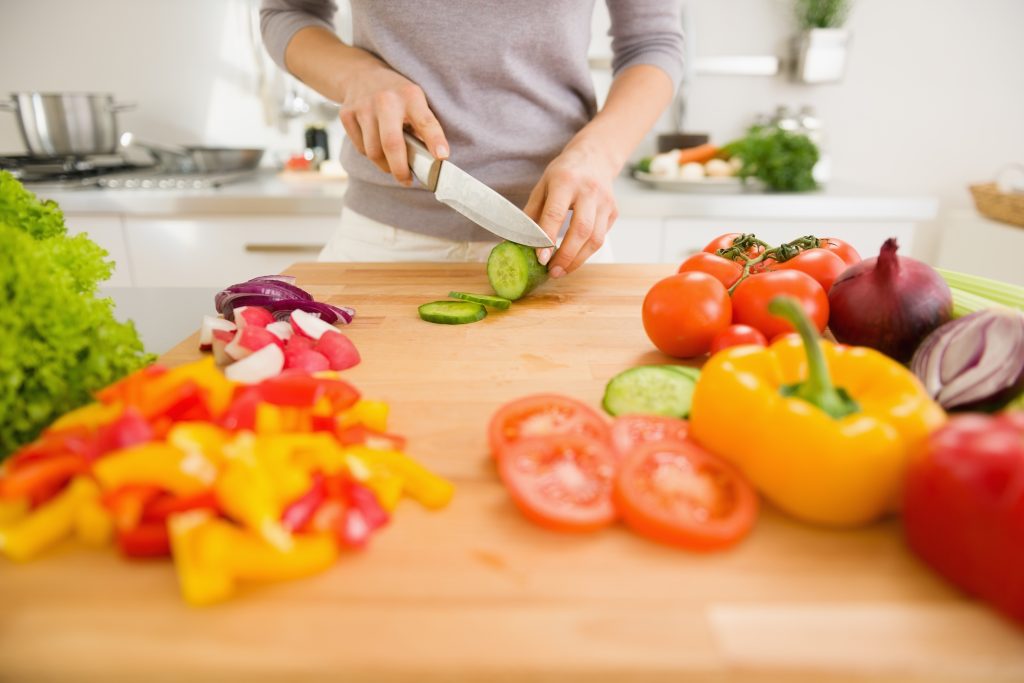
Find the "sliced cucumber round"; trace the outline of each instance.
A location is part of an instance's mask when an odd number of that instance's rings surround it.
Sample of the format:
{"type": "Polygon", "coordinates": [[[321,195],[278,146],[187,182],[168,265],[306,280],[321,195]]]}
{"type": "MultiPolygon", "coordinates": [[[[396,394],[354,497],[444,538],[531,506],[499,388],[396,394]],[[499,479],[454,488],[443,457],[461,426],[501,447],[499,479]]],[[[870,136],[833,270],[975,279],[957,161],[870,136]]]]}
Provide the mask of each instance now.
{"type": "Polygon", "coordinates": [[[476,322],[486,317],[486,310],[481,304],[467,301],[436,301],[419,306],[418,310],[421,319],[433,323],[454,325],[476,322]]]}
{"type": "Polygon", "coordinates": [[[502,297],[454,291],[448,293],[449,297],[477,303],[489,307],[501,310],[507,310],[511,305],[511,301],[502,297]]]}
{"type": "Polygon", "coordinates": [[[487,263],[487,273],[490,284],[498,296],[513,301],[523,297],[548,278],[547,268],[539,263],[534,248],[510,242],[504,242],[492,248],[487,263]]]}
{"type": "Polygon", "coordinates": [[[615,376],[607,384],[602,404],[605,411],[614,416],[629,414],[661,415],[671,417],[684,418],[689,415],[696,378],[687,372],[682,372],[675,366],[642,366],[627,370],[615,376]]]}

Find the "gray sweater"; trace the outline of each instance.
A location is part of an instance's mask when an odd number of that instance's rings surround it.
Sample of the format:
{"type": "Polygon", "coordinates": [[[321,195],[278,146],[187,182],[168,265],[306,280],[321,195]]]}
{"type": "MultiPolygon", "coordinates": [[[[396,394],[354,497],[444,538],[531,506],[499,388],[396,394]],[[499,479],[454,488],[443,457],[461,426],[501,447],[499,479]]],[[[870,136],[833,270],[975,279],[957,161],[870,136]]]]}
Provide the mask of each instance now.
{"type": "MultiPolygon", "coordinates": [[[[472,0],[351,0],[355,46],[369,51],[422,88],[449,141],[452,161],[521,207],[546,166],[597,112],[587,57],[594,0],[472,0]]],[[[345,206],[387,225],[457,240],[493,240],[493,236],[442,204],[421,188],[404,188],[344,141],[341,161],[351,177],[345,206]]],[[[678,0],[606,0],[610,14],[614,73],[641,63],[663,68],[677,84],[682,70],[682,44],[678,0]]],[[[283,68],[286,45],[300,28],[315,25],[331,29],[336,6],[331,0],[263,0],[261,15],[262,34],[268,53],[283,68]]]]}

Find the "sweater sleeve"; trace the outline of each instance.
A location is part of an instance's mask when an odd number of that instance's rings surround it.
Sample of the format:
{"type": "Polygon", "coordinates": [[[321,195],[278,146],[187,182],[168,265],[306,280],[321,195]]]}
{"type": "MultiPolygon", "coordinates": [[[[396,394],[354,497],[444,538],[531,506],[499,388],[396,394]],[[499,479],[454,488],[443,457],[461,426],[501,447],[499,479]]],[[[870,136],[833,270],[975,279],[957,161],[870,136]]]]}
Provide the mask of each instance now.
{"type": "Polygon", "coordinates": [[[333,19],[338,7],[333,0],[262,0],[260,11],[260,28],[265,48],[273,60],[283,69],[287,71],[285,63],[285,53],[289,42],[300,29],[310,26],[319,26],[334,32],[333,19]]]}
{"type": "Polygon", "coordinates": [[[614,76],[630,66],[641,64],[653,65],[666,72],[674,84],[678,85],[683,73],[683,39],[679,4],[678,0],[606,0],[611,21],[610,35],[612,39],[612,67],[614,76]]]}

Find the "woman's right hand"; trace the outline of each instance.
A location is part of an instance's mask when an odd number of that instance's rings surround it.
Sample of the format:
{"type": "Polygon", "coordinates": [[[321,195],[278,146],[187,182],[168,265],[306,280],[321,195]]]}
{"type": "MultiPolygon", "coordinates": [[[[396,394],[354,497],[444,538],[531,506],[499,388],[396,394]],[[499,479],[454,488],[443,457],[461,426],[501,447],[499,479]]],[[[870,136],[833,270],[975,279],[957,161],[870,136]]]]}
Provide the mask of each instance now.
{"type": "Polygon", "coordinates": [[[381,170],[394,176],[399,183],[406,186],[411,185],[412,177],[408,162],[403,130],[407,124],[436,158],[444,159],[449,156],[449,147],[440,123],[429,107],[424,93],[421,88],[401,75],[383,65],[364,68],[348,85],[341,106],[340,119],[350,139],[358,151],[376,164],[381,170]]]}

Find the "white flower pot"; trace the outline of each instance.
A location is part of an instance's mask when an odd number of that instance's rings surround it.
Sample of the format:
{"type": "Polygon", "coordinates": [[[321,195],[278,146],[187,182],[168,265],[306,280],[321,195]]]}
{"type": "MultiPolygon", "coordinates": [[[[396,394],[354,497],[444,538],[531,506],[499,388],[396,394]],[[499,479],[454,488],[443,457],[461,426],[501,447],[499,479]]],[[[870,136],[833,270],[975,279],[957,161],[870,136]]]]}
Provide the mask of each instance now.
{"type": "Polygon", "coordinates": [[[803,32],[794,38],[793,45],[794,51],[793,76],[796,81],[815,84],[826,83],[833,83],[841,81],[845,71],[848,47],[851,37],[850,32],[844,29],[812,29],[803,32]]]}

